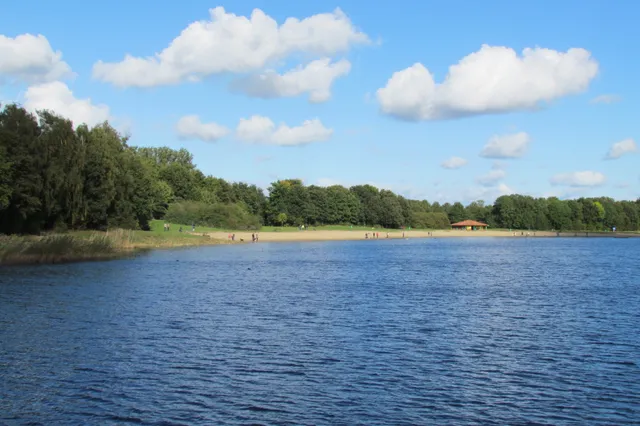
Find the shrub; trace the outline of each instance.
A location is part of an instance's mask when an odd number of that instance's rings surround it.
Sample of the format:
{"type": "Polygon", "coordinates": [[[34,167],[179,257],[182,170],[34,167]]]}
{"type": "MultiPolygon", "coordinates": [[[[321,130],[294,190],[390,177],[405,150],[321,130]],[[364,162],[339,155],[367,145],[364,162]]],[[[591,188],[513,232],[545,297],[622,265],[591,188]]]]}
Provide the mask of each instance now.
{"type": "Polygon", "coordinates": [[[259,218],[249,213],[244,206],[237,204],[225,204],[219,203],[211,204],[199,202],[187,201],[170,204],[164,219],[169,222],[190,225],[194,223],[198,226],[203,226],[228,229],[258,229],[261,227],[259,218]]]}

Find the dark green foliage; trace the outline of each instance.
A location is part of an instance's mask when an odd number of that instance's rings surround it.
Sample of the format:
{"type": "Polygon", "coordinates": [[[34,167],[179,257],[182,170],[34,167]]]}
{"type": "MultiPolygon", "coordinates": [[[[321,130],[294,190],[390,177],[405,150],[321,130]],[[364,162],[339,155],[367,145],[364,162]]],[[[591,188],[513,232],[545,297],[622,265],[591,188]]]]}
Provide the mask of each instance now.
{"type": "Polygon", "coordinates": [[[263,225],[355,225],[441,229],[449,228],[450,223],[470,219],[481,221],[494,228],[553,230],[604,230],[637,231],[640,226],[640,201],[616,201],[610,198],[564,200],[516,195],[501,196],[490,206],[479,200],[464,206],[460,202],[443,204],[407,199],[390,191],[369,185],[359,185],[348,188],[336,185],[330,187],[306,186],[298,179],[281,180],[270,184],[268,198],[260,187],[242,182],[231,183],[219,178],[205,175],[195,167],[191,153],[184,149],[129,147],[126,139],[107,123],[90,128],[84,125],[74,127],[70,121],[44,110],[34,115],[15,105],[7,105],[0,112],[0,234],[33,234],[53,230],[126,228],[149,229],[149,220],[165,218],[169,222],[235,229],[255,229],[263,225]]]}
{"type": "Polygon", "coordinates": [[[186,201],[177,203],[171,204],[165,217],[168,222],[200,226],[239,230],[246,229],[250,230],[257,229],[261,226],[260,219],[256,216],[249,213],[243,206],[236,204],[227,204],[219,203],[211,204],[200,202],[186,201]]]}

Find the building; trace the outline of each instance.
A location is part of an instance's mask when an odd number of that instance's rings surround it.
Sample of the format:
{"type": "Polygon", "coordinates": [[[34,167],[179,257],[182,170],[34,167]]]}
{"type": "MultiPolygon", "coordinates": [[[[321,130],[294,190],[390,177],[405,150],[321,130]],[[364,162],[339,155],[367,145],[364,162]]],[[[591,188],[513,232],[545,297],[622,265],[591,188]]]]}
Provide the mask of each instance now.
{"type": "Polygon", "coordinates": [[[487,230],[488,225],[484,223],[472,220],[465,220],[451,225],[452,229],[457,230],[465,230],[469,231],[474,230],[487,230]]]}

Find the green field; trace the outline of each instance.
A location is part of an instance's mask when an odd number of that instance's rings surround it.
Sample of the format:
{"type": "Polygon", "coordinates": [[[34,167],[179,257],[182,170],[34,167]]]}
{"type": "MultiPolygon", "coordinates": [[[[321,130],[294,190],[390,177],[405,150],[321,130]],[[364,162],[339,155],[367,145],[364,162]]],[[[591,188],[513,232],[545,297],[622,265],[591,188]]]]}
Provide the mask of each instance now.
{"type": "MultiPolygon", "coordinates": [[[[181,235],[179,231],[181,225],[184,232],[191,232],[191,225],[171,224],[170,232],[164,231],[163,227],[164,221],[160,220],[153,220],[150,224],[152,230],[148,232],[158,235],[181,235]]],[[[324,226],[313,226],[308,228],[308,230],[341,231],[361,231],[365,232],[375,230],[374,227],[341,225],[328,225],[324,226]]],[[[299,232],[299,228],[292,226],[264,226],[255,232],[299,232]]],[[[221,232],[252,232],[247,230],[237,230],[231,229],[196,226],[196,233],[221,232]]],[[[395,229],[375,228],[376,231],[395,232],[401,232],[401,230],[395,229]]]]}

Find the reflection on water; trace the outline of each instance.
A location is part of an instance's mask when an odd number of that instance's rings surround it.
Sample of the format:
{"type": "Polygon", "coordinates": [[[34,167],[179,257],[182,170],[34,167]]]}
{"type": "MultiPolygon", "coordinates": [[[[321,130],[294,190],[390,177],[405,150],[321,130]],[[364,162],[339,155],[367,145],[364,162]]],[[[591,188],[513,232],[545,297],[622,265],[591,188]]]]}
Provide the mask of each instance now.
{"type": "Polygon", "coordinates": [[[264,244],[154,252],[136,259],[99,263],[0,269],[0,423],[13,424],[345,424],[637,424],[640,420],[640,240],[608,240],[445,239],[431,240],[264,244]]]}

